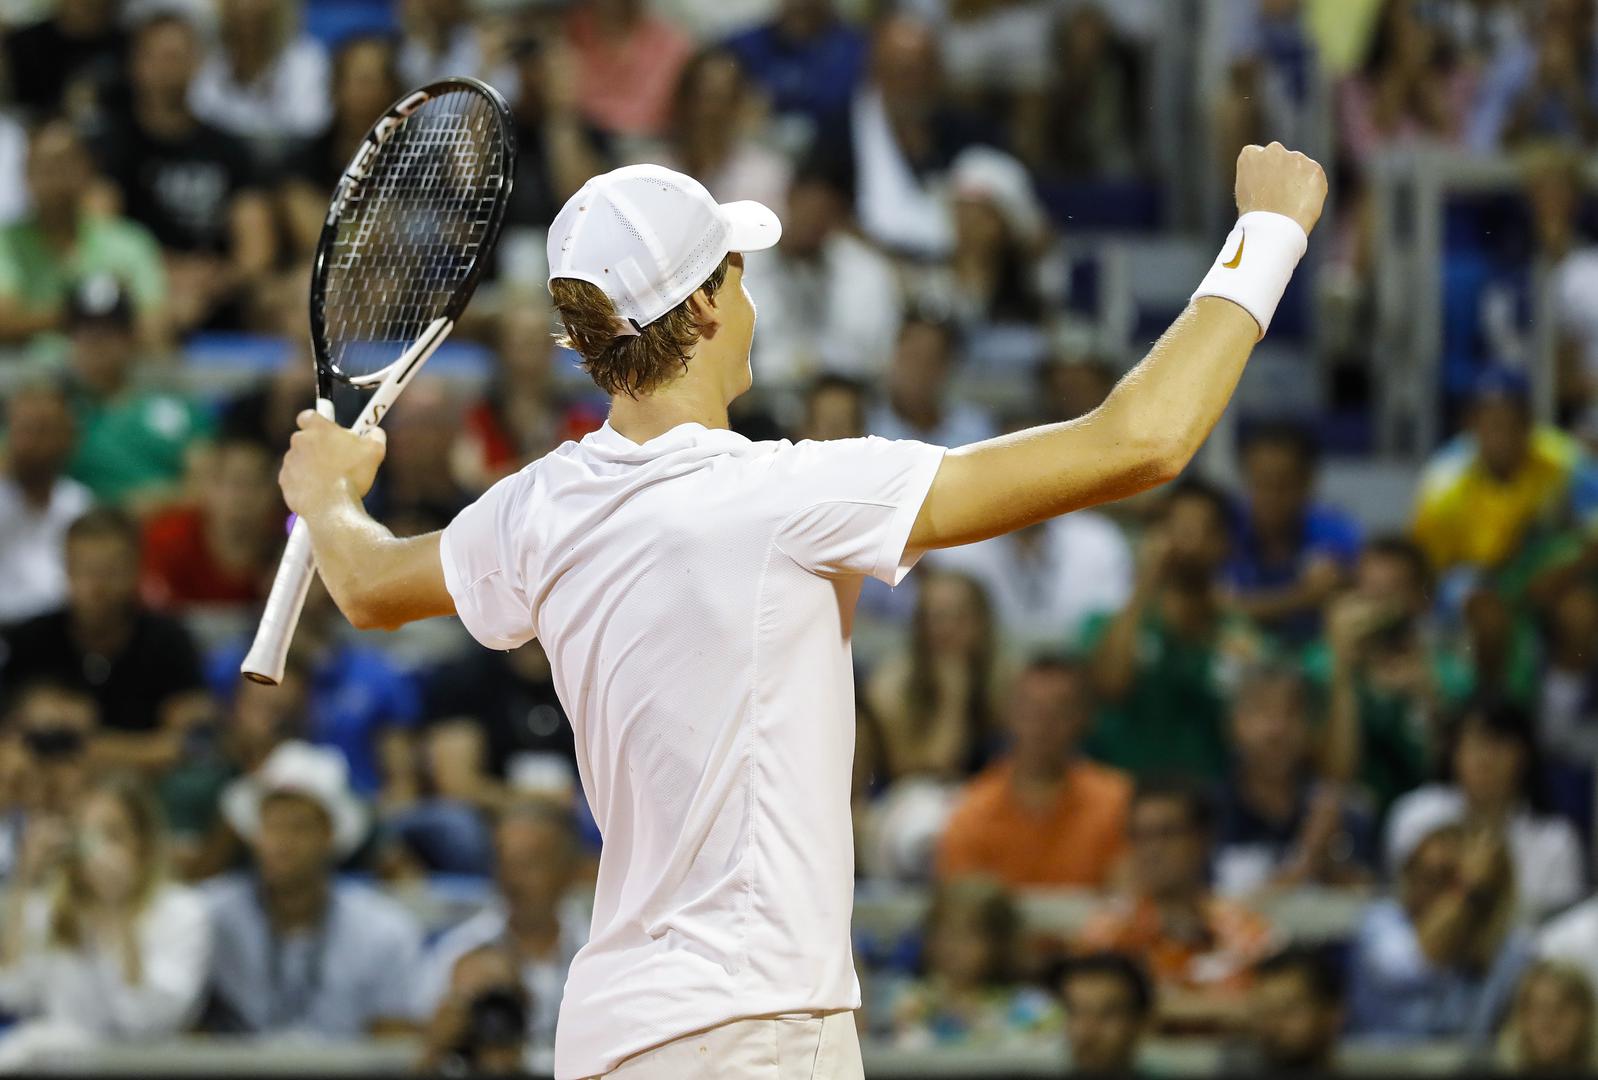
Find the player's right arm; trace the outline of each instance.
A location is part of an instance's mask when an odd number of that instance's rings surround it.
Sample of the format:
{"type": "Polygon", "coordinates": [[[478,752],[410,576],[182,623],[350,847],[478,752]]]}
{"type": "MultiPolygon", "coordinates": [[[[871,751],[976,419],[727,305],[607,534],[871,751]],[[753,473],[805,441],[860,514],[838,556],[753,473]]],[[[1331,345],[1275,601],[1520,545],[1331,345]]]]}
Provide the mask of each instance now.
{"type": "MultiPolygon", "coordinates": [[[[944,458],[911,531],[909,547],[923,550],[977,542],[1077,509],[1128,496],[1173,479],[1186,467],[1225,409],[1260,333],[1260,323],[1239,304],[1217,296],[1195,299],[1147,355],[1118,385],[1098,409],[1075,421],[1032,428],[950,451],[944,458]]],[[[1238,158],[1236,190],[1239,212],[1266,211],[1291,217],[1308,233],[1319,219],[1327,188],[1322,168],[1305,156],[1273,143],[1269,148],[1247,147],[1238,158]]]]}

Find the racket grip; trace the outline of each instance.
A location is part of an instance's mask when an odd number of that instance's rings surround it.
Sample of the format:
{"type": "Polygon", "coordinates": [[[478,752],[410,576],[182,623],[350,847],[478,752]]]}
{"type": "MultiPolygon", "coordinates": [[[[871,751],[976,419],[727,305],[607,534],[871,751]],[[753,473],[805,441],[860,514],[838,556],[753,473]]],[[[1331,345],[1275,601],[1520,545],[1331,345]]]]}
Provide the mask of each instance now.
{"type": "MultiPolygon", "coordinates": [[[[283,677],[287,654],[315,569],[314,554],[308,529],[304,522],[296,517],[252,644],[241,666],[241,674],[249,680],[267,685],[278,685],[283,677]]],[[[334,405],[330,399],[318,397],[316,407],[317,413],[330,420],[336,419],[334,405]]]]}
{"type": "Polygon", "coordinates": [[[288,540],[253,642],[240,668],[241,674],[253,682],[276,686],[282,679],[287,655],[315,569],[314,557],[309,530],[303,520],[296,519],[288,540]]]}

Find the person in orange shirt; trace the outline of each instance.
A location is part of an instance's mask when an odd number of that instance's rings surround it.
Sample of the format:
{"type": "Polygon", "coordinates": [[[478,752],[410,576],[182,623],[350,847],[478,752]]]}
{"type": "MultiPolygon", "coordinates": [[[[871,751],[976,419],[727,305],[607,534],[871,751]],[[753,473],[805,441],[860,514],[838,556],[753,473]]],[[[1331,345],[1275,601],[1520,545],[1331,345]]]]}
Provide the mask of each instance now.
{"type": "Polygon", "coordinates": [[[1077,749],[1094,715],[1090,679],[1084,666],[1061,657],[1038,657],[1018,675],[1010,707],[1011,753],[967,783],[942,837],[936,870],[941,878],[980,873],[995,877],[1009,886],[1104,886],[1122,856],[1132,784],[1125,774],[1081,758],[1077,749]]]}
{"type": "Polygon", "coordinates": [[[1213,842],[1213,809],[1199,788],[1173,782],[1140,784],[1130,808],[1128,831],[1132,894],[1089,920],[1082,929],[1076,944],[1081,951],[1118,950],[1144,962],[1155,982],[1159,999],[1159,1024],[1165,1032],[1200,1033],[1236,1028],[1244,1013],[1252,967],[1277,947],[1277,936],[1266,918],[1242,905],[1212,894],[1207,873],[1213,842]]]}

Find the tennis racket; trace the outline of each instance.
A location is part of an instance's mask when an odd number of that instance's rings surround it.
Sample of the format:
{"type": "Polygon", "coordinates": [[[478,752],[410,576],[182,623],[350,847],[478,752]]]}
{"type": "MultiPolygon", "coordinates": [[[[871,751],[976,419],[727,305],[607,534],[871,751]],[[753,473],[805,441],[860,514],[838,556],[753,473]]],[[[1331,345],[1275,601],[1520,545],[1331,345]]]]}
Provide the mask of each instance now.
{"type": "MultiPolygon", "coordinates": [[[[339,180],[318,242],[310,292],[310,324],[319,413],[333,420],[333,390],[338,383],[369,394],[351,430],[362,435],[378,425],[405,387],[451,331],[469,301],[501,229],[513,182],[516,153],[514,129],[508,105],[496,90],[473,78],[446,78],[405,95],[374,124],[339,180]]],[[[277,685],[315,567],[306,524],[296,519],[252,645],[240,668],[246,679],[277,685]]]]}

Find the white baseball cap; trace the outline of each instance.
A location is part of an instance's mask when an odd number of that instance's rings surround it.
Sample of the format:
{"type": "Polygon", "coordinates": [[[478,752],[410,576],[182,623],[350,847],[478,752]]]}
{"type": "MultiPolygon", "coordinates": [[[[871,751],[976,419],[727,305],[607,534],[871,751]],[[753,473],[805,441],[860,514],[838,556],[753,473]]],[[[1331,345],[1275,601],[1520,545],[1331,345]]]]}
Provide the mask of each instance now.
{"type": "Polygon", "coordinates": [[[782,234],[780,221],[771,209],[753,200],[719,204],[699,182],[687,175],[656,165],[627,166],[593,177],[567,201],[550,226],[547,243],[549,279],[570,278],[595,284],[611,301],[619,314],[618,335],[633,335],[680,304],[704,283],[728,253],[763,250],[776,244],[782,234]]]}

